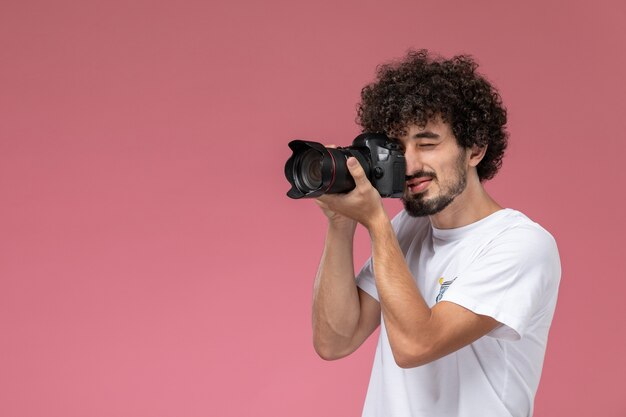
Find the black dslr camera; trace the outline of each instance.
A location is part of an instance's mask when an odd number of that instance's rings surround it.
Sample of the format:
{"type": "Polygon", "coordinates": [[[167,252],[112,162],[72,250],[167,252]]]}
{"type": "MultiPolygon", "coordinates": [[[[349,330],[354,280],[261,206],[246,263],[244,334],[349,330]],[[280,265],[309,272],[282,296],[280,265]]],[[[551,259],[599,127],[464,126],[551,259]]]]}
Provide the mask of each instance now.
{"type": "Polygon", "coordinates": [[[294,199],[305,198],[313,198],[324,194],[348,192],[355,188],[355,184],[346,164],[348,157],[352,156],[356,158],[363,168],[367,177],[382,197],[401,197],[404,191],[406,166],[403,152],[397,144],[390,141],[386,135],[382,134],[363,133],[354,139],[352,146],[341,148],[326,148],[320,143],[297,140],[292,141],[288,144],[294,154],[287,160],[285,167],[285,175],[292,187],[288,192],[287,196],[294,199]]]}

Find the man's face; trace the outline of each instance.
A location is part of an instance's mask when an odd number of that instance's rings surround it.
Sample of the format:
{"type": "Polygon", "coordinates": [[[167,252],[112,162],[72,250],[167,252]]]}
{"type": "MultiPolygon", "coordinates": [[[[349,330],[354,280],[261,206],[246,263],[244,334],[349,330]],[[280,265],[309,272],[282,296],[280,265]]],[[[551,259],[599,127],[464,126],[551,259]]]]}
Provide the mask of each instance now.
{"type": "Polygon", "coordinates": [[[409,215],[416,217],[436,214],[448,206],[466,188],[467,180],[467,150],[458,145],[449,125],[439,119],[435,119],[422,128],[415,125],[408,126],[406,135],[398,138],[404,149],[407,167],[407,180],[404,195],[402,200],[409,215]]]}

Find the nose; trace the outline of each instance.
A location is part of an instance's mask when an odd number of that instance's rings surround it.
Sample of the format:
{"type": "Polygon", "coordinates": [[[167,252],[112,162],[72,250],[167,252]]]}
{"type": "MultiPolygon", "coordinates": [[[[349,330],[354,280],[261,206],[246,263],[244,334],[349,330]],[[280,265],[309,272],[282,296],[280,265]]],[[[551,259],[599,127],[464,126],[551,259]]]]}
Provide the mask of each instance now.
{"type": "Polygon", "coordinates": [[[420,157],[419,153],[416,149],[407,148],[404,153],[406,165],[406,175],[409,176],[416,172],[423,171],[423,164],[420,157]]]}

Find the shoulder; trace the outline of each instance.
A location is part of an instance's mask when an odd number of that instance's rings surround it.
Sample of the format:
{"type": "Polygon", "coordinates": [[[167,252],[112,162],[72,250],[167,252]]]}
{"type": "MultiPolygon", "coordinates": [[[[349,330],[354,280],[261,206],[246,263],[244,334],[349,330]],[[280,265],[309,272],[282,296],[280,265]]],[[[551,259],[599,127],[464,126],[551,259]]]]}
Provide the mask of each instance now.
{"type": "Polygon", "coordinates": [[[543,227],[529,218],[524,214],[516,210],[506,208],[494,226],[498,231],[493,240],[491,245],[510,245],[515,247],[520,253],[535,254],[547,254],[558,255],[558,250],[555,238],[543,227]]]}
{"type": "Polygon", "coordinates": [[[409,243],[415,239],[425,236],[431,228],[429,217],[415,217],[409,216],[405,210],[401,210],[392,220],[391,223],[398,240],[402,247],[404,243],[409,243]]]}
{"type": "Polygon", "coordinates": [[[417,231],[426,228],[430,226],[430,222],[428,216],[420,217],[412,217],[403,209],[394,216],[391,221],[393,227],[397,234],[398,233],[408,231],[417,231]]]}
{"type": "Polygon", "coordinates": [[[556,290],[561,276],[561,266],[559,252],[555,238],[545,229],[522,213],[508,208],[500,220],[498,231],[484,249],[481,257],[483,262],[494,267],[494,269],[510,277],[515,277],[528,283],[534,281],[544,289],[551,288],[556,290]]]}

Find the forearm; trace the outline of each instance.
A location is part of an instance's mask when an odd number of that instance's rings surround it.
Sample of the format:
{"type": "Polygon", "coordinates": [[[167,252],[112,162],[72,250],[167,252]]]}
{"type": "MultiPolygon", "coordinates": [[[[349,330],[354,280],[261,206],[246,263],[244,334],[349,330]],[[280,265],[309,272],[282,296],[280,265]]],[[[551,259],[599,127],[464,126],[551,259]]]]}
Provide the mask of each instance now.
{"type": "Polygon", "coordinates": [[[346,227],[336,227],[331,222],[329,226],[321,261],[315,281],[313,304],[313,325],[314,345],[318,353],[323,357],[331,358],[343,356],[349,353],[351,342],[358,325],[360,310],[359,296],[354,277],[353,252],[353,246],[354,226],[346,227]]]}
{"type": "Polygon", "coordinates": [[[370,334],[380,322],[381,312],[395,360],[400,367],[414,367],[430,362],[459,349],[487,334],[500,324],[492,317],[481,315],[453,302],[441,302],[430,308],[422,296],[409,269],[390,221],[385,211],[380,196],[368,180],[362,168],[352,156],[346,162],[357,187],[347,194],[320,196],[317,201],[329,216],[337,214],[347,219],[353,219],[367,228],[371,236],[373,269],[378,295],[377,301],[362,291],[358,291],[354,282],[352,260],[352,237],[333,239],[330,232],[316,284],[314,307],[314,328],[316,332],[316,349],[329,347],[343,354],[352,350],[370,334]]]}
{"type": "Polygon", "coordinates": [[[372,244],[372,252],[373,266],[379,298],[388,336],[396,360],[399,364],[409,361],[408,356],[413,359],[421,352],[427,352],[431,349],[436,337],[432,323],[432,312],[426,303],[417,286],[410,271],[389,220],[386,216],[373,222],[369,228],[372,244]]]}

